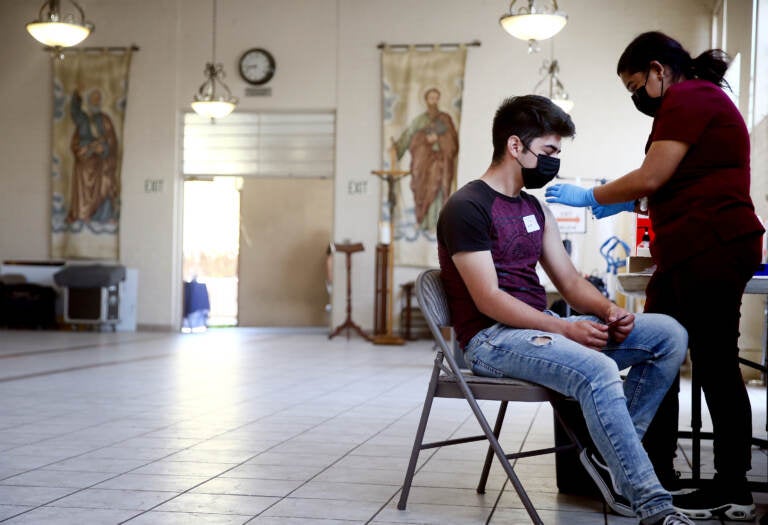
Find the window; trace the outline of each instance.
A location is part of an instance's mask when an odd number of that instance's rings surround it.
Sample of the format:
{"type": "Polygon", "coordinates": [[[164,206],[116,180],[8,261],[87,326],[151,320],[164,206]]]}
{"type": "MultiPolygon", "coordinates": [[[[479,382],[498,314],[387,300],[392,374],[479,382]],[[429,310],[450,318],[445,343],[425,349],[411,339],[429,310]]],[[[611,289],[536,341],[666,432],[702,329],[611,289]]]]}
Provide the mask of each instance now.
{"type": "Polygon", "coordinates": [[[213,123],[193,113],[184,114],[183,171],[185,177],[222,175],[272,177],[297,177],[328,178],[334,176],[335,126],[335,114],[330,112],[320,113],[259,113],[237,112],[213,123]]]}
{"type": "Polygon", "coordinates": [[[768,0],[756,0],[754,6],[754,16],[756,21],[754,25],[753,42],[755,68],[753,81],[754,105],[754,124],[756,125],[762,122],[768,115],[768,45],[765,44],[768,42],[768,0]]]}

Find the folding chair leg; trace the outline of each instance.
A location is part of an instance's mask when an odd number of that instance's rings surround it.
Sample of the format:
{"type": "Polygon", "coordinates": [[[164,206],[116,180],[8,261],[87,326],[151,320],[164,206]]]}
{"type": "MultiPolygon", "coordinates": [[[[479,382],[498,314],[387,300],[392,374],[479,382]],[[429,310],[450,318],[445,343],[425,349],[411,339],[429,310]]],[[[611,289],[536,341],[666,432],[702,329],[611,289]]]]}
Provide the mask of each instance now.
{"type": "Polygon", "coordinates": [[[408,467],[407,468],[404,482],[397,508],[403,511],[406,507],[407,501],[415,471],[427,424],[437,387],[438,378],[440,373],[440,365],[443,359],[441,351],[438,351],[436,357],[421,416],[417,430],[408,467]]]}
{"type": "Polygon", "coordinates": [[[493,450],[500,461],[512,485],[530,517],[534,525],[544,525],[518,477],[511,465],[488,422],[465,381],[460,380],[459,384],[469,405],[488,440],[493,450]]]}
{"type": "MultiPolygon", "coordinates": [[[[489,445],[486,458],[477,489],[477,493],[481,494],[485,494],[485,488],[491,467],[494,454],[493,447],[489,445]]],[[[497,440],[499,438],[508,403],[507,401],[502,401],[500,404],[499,410],[494,428],[493,433],[497,440]]]]}

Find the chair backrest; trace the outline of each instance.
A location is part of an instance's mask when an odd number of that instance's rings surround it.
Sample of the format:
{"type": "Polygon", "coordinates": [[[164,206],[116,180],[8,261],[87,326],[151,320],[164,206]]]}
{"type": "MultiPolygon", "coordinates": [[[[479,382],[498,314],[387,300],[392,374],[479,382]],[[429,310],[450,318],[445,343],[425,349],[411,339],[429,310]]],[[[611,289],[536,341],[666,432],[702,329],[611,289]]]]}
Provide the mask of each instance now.
{"type": "Polygon", "coordinates": [[[440,270],[433,269],[424,271],[418,276],[415,287],[417,299],[429,326],[433,333],[442,326],[450,326],[450,314],[446,295],[444,291],[440,277],[440,270]]]}
{"type": "Polygon", "coordinates": [[[432,269],[423,272],[418,276],[415,285],[415,290],[418,303],[434,338],[442,348],[445,354],[450,356],[449,362],[456,373],[462,368],[467,368],[462,351],[452,337],[450,344],[441,329],[451,325],[449,308],[447,299],[440,276],[440,270],[432,269]]]}

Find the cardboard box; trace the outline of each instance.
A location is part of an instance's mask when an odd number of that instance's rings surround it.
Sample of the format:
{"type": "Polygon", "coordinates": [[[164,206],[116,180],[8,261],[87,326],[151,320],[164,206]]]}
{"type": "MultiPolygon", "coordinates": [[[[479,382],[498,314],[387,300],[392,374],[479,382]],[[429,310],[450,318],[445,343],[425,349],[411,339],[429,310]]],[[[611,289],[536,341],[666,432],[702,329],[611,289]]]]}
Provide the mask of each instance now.
{"type": "Polygon", "coordinates": [[[627,273],[639,273],[644,271],[651,267],[654,263],[651,257],[639,256],[629,256],[627,262],[627,273]]]}
{"type": "Polygon", "coordinates": [[[640,273],[619,273],[617,277],[618,286],[620,291],[625,294],[636,294],[643,295],[652,274],[640,273]]]}

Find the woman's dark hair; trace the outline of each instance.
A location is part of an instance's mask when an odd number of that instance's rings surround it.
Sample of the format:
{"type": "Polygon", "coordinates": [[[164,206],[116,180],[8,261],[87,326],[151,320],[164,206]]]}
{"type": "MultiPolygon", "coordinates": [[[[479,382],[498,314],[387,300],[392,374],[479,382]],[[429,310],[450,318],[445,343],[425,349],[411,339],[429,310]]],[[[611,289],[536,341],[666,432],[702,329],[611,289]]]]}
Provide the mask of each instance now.
{"type": "Polygon", "coordinates": [[[527,147],[533,139],[546,135],[555,134],[561,137],[572,137],[575,133],[575,127],[570,116],[548,98],[536,94],[506,98],[496,112],[492,128],[493,152],[492,163],[496,164],[503,159],[509,137],[516,134],[527,147]]]}
{"type": "Polygon", "coordinates": [[[687,79],[697,78],[709,81],[722,87],[728,86],[724,76],[728,66],[730,58],[725,52],[719,49],[713,49],[706,51],[694,58],[686,51],[678,41],[660,32],[655,31],[644,33],[635,38],[626,48],[619,59],[617,67],[617,74],[643,72],[648,70],[650,62],[655,60],[666,66],[670,67],[675,77],[682,76],[687,79]]]}

